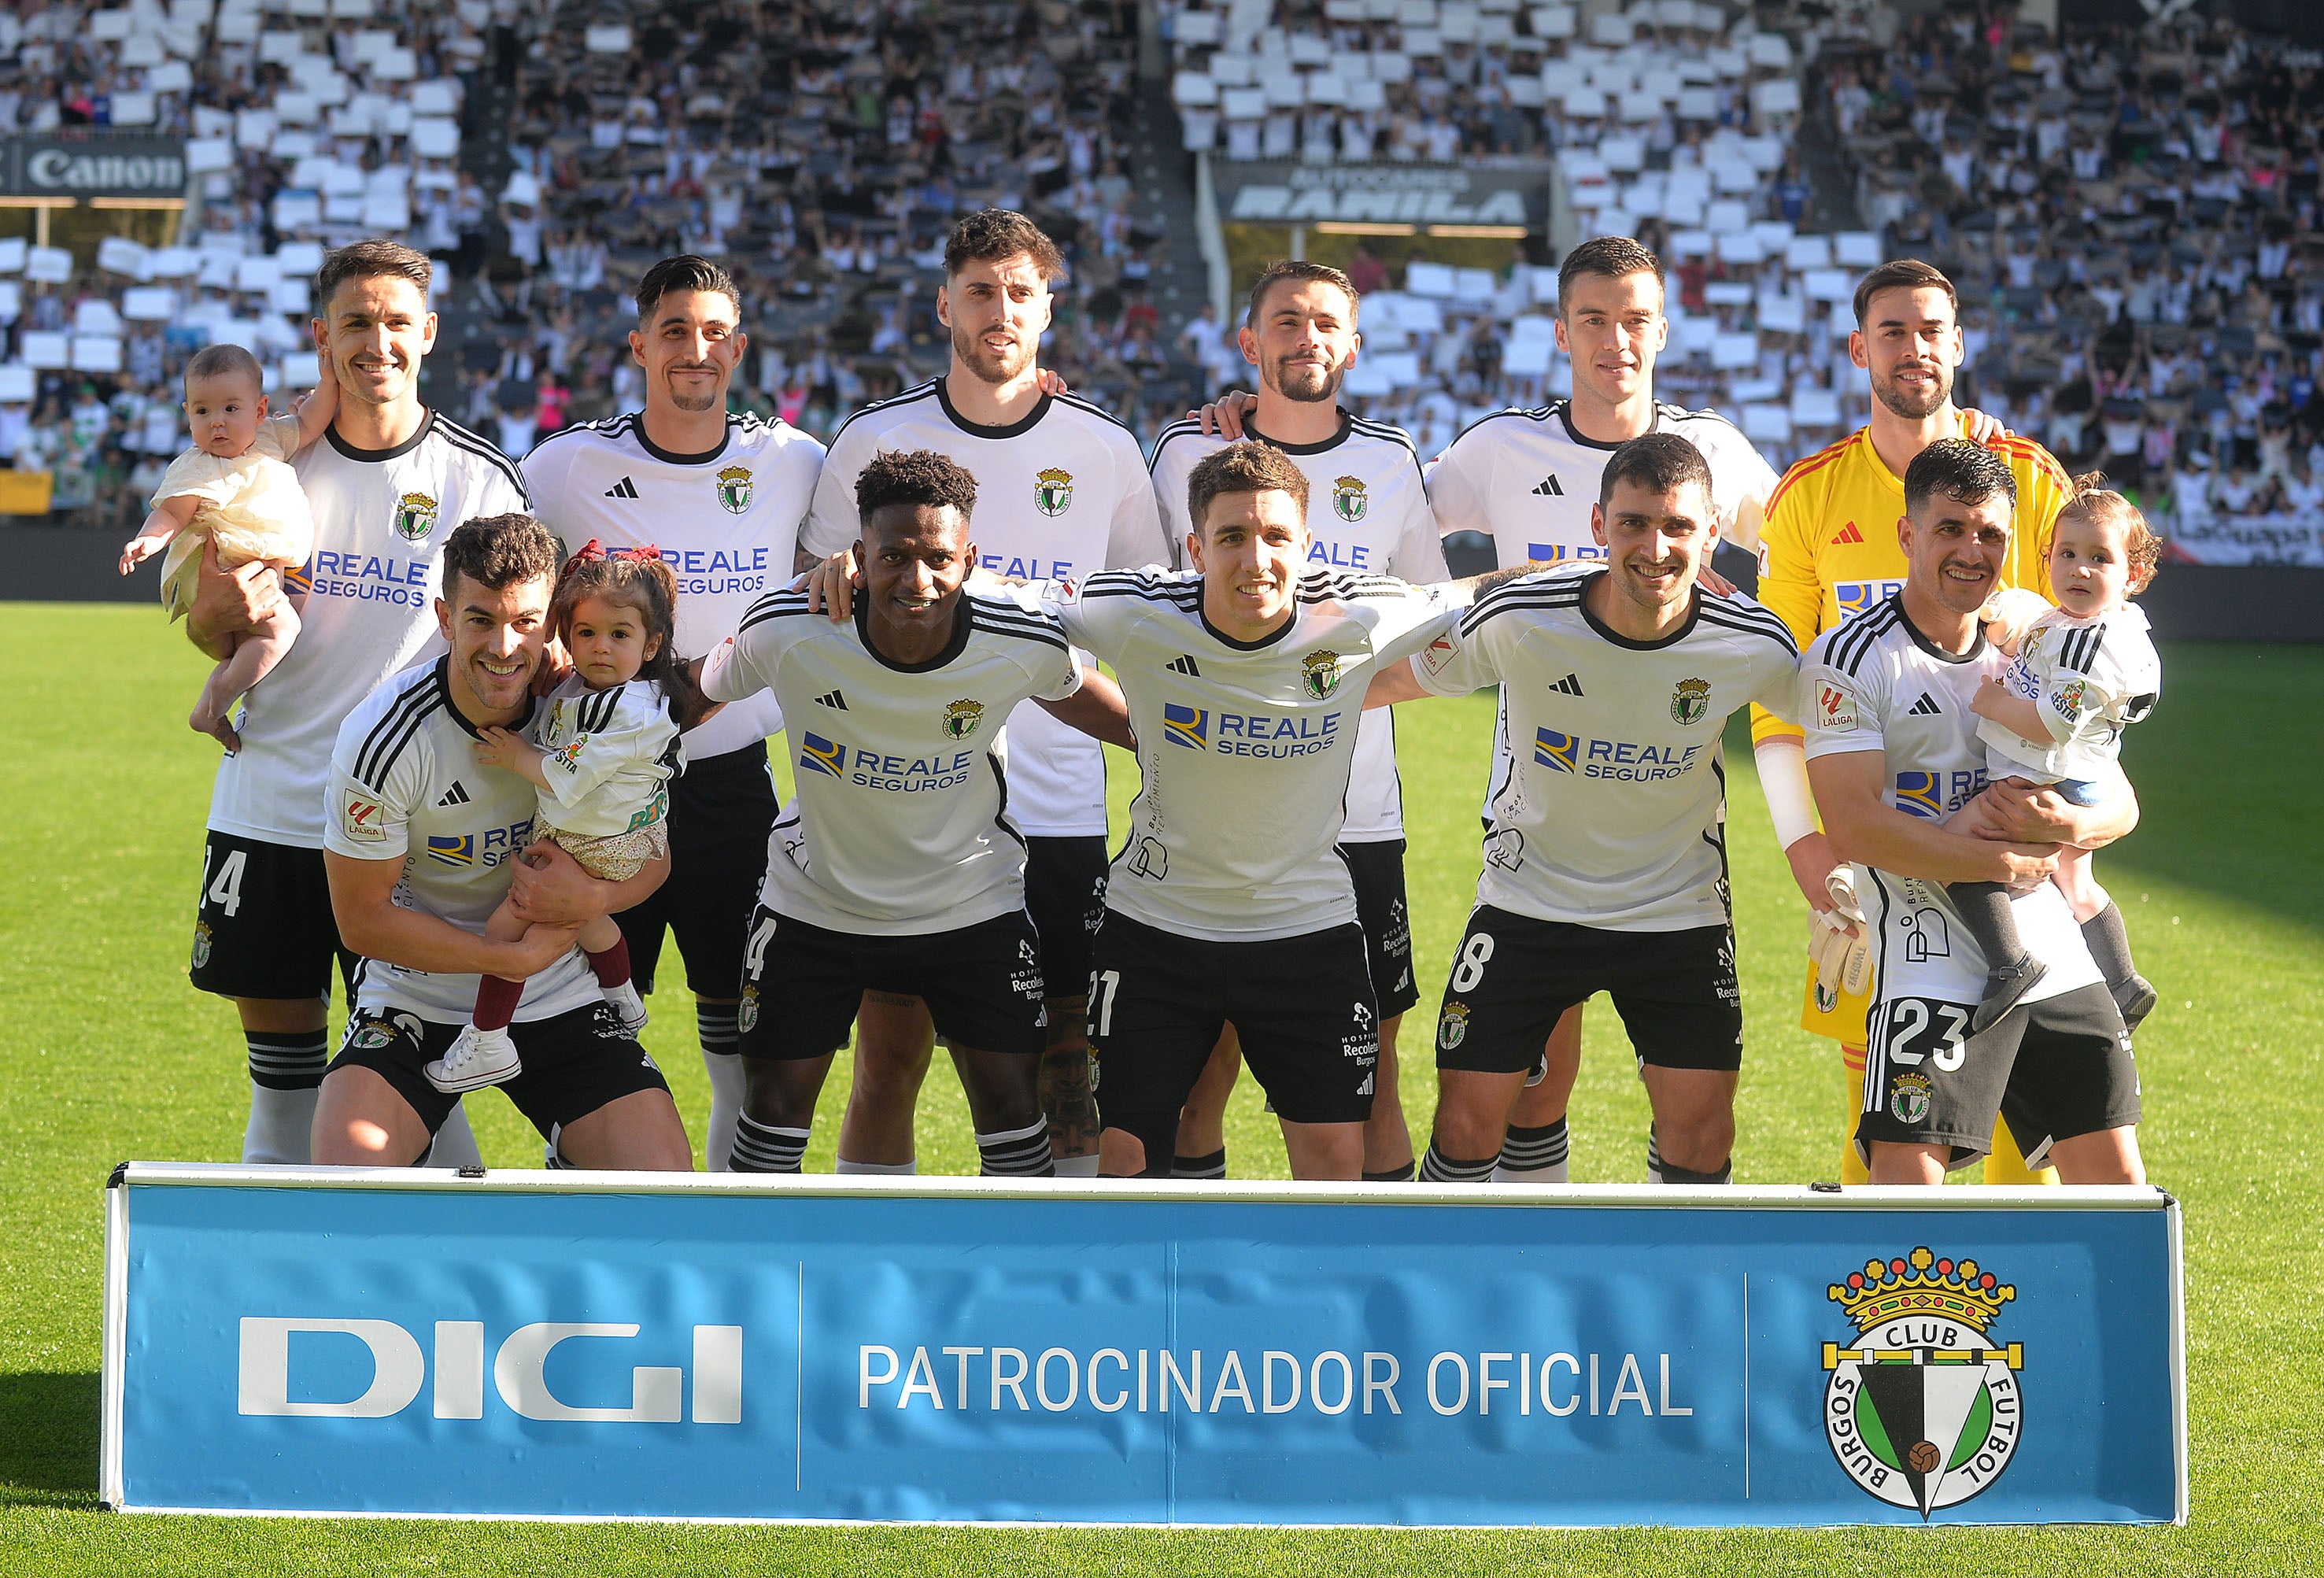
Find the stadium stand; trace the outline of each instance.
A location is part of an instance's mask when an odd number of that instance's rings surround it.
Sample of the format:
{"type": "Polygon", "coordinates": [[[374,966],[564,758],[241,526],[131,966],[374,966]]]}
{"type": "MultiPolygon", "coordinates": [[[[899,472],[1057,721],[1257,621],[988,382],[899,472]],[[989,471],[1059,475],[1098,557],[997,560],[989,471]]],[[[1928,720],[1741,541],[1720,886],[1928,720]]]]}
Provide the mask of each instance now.
{"type": "Polygon", "coordinates": [[[757,352],[742,399],[824,434],[852,409],[940,371],[946,347],[932,306],[950,217],[987,203],[1026,208],[1062,241],[1071,270],[1044,361],[1150,437],[1193,397],[1245,382],[1232,300],[1206,304],[1194,165],[1226,173],[1257,161],[1543,172],[1552,187],[1551,223],[1491,269],[1413,256],[1397,275],[1360,253],[1367,352],[1347,387],[1364,415],[1405,425],[1430,454],[1486,411],[1555,398],[1569,377],[1552,339],[1556,247],[1593,234],[1634,233],[1672,261],[1672,342],[1657,370],[1665,399],[1725,411],[1780,465],[1860,424],[1867,395],[1845,353],[1853,279],[1882,256],[1927,254],[1961,283],[1970,354],[1963,397],[2134,489],[2172,528],[2174,558],[2324,565],[2324,408],[2313,399],[2324,340],[2318,207],[2319,63],[2214,18],[2050,34],[1987,7],[1902,16],[1886,5],[1641,0],[1624,8],[1499,0],[1161,0],[1143,32],[1134,0],[870,7],[798,0],[662,5],[572,0],[147,0],[82,14],[24,0],[0,14],[0,135],[182,138],[189,178],[176,224],[89,232],[90,215],[0,207],[0,462],[54,476],[52,521],[122,528],[182,438],[176,379],[184,356],[209,338],[251,343],[280,391],[303,384],[307,278],[324,247],[364,233],[403,235],[438,258],[448,341],[430,364],[429,398],[520,454],[541,433],[636,403],[624,289],[653,258],[684,249],[716,254],[742,279],[757,352]]]}

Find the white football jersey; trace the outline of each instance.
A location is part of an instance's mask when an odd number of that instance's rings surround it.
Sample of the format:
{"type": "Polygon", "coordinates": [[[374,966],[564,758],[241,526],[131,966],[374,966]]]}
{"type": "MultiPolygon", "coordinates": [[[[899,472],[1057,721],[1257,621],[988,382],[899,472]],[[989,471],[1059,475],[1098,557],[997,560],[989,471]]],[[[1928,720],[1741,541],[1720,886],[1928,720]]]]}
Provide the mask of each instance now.
{"type": "MultiPolygon", "coordinates": [[[[817,440],[781,421],[729,413],[721,446],[705,455],[672,455],[646,438],[641,413],[632,413],[559,430],[537,443],[521,465],[539,514],[574,552],[594,536],[608,549],[654,545],[677,576],[677,645],[681,656],[698,657],[735,629],[754,601],[793,580],[800,529],[812,502],[824,451],[817,440]]],[[[697,761],[753,746],[781,729],[783,719],[770,694],[724,709],[686,736],[688,757],[697,761]]]]}
{"type": "Polygon", "coordinates": [[[2019,645],[2021,650],[2004,677],[2013,694],[2039,705],[2051,735],[2039,740],[2024,739],[1994,719],[1979,717],[1978,730],[1987,747],[1987,768],[1994,777],[2023,776],[2034,782],[2102,779],[2118,758],[2122,731],[2148,715],[2160,697],[2161,667],[2144,611],[2127,604],[2095,620],[2078,619],[2054,607],[2036,620],[2019,645]]]}
{"type": "MultiPolygon", "coordinates": [[[[1595,543],[1591,522],[1608,461],[1619,445],[1584,438],[1572,425],[1570,401],[1558,401],[1542,408],[1493,413],[1465,430],[1427,467],[1427,485],[1442,531],[1476,531],[1492,538],[1499,568],[1509,568],[1527,563],[1604,558],[1606,550],[1595,543]]],[[[1748,500],[1758,511],[1779,482],[1778,475],[1732,424],[1720,415],[1657,402],[1653,430],[1685,437],[1702,452],[1712,474],[1714,507],[1722,534],[1731,533],[1748,500]]],[[[1495,781],[1499,781],[1510,754],[1506,708],[1495,722],[1495,781]]]]}
{"type": "MultiPolygon", "coordinates": [[[[1569,401],[1560,401],[1537,409],[1496,412],[1466,429],[1427,466],[1427,487],[1439,526],[1446,533],[1472,530],[1492,538],[1499,567],[1605,556],[1591,532],[1591,508],[1598,501],[1606,464],[1618,445],[1587,439],[1572,429],[1569,401]]],[[[1702,452],[1712,473],[1713,502],[1722,534],[1732,534],[1746,501],[1761,507],[1780,480],[1776,472],[1725,417],[1657,402],[1653,430],[1685,437],[1702,452]]]]}
{"type": "MultiPolygon", "coordinates": [[[[400,860],[403,868],[394,901],[480,937],[511,885],[503,865],[534,836],[538,798],[533,785],[512,771],[478,766],[471,752],[479,734],[453,705],[447,678],[447,658],[395,675],[355,706],[338,730],[328,766],[323,844],[329,853],[361,860],[400,860]]],[[[355,1008],[406,1010],[436,1023],[466,1023],[474,1009],[479,976],[437,974],[365,959],[357,978],[355,1008]]],[[[516,1018],[544,1019],[603,1001],[599,987],[577,948],[525,983],[516,1018]]]]}
{"type": "MultiPolygon", "coordinates": [[[[1297,465],[1309,482],[1310,567],[1392,577],[1425,585],[1451,578],[1411,438],[1401,429],[1342,414],[1339,435],[1320,444],[1291,445],[1272,440],[1246,421],[1246,436],[1275,447],[1297,465]]],[[[1365,714],[1360,724],[1342,842],[1388,841],[1403,837],[1400,789],[1396,766],[1393,710],[1382,707],[1365,714]]],[[[1199,422],[1181,421],[1163,429],[1151,466],[1156,494],[1174,550],[1183,564],[1190,525],[1186,479],[1196,463],[1226,445],[1224,438],[1203,435],[1199,422]]]]}
{"type": "MultiPolygon", "coordinates": [[[[861,534],[854,487],[862,469],[878,453],[928,449],[945,455],[973,475],[979,486],[971,528],[981,567],[998,576],[1024,581],[1075,580],[1100,569],[1170,562],[1142,451],[1132,431],[1101,408],[1071,395],[1045,397],[1024,420],[1002,428],[976,424],[957,414],[940,378],[853,414],[835,435],[803,540],[807,549],[823,557],[849,549],[861,534]]],[[[1025,833],[1044,837],[1106,834],[1103,759],[1099,743],[1028,705],[1010,717],[1012,809],[1025,833]]]]}
{"type": "Polygon", "coordinates": [[[1526,749],[1497,763],[1477,900],[1522,916],[1619,931],[1657,932],[1729,924],[1722,730],[1729,715],[1753,701],[1789,717],[1797,694],[1797,650],[1780,619],[1748,598],[1695,595],[1690,619],[1671,635],[1648,645],[1616,634],[1589,610],[1586,594],[1608,571],[1595,566],[1580,573],[1527,575],[1490,590],[1412,663],[1425,687],[1451,697],[1500,684],[1512,737],[1526,749]]]}
{"type": "Polygon", "coordinates": [[[286,589],[306,592],[300,636],[277,667],[250,690],[238,726],[243,748],[219,765],[208,826],[213,829],[281,844],[314,848],[324,844],[323,793],[334,741],[343,721],[383,681],[441,643],[434,604],[440,588],[440,546],[465,520],[528,510],[530,504],[517,466],[484,439],[430,411],[412,438],[389,450],[355,449],[333,428],[292,462],[316,521],[316,549],[304,569],[285,577],[286,589]]]}
{"type": "Polygon", "coordinates": [[[1266,641],[1246,645],[1216,633],[1202,613],[1202,577],[1157,568],[1100,574],[1070,589],[1052,583],[1044,589],[1075,641],[1109,661],[1126,697],[1144,776],[1126,840],[1111,866],[1105,903],[1131,918],[1181,936],[1223,941],[1259,940],[1314,933],[1355,920],[1354,891],[1345,862],[1337,853],[1364,693],[1379,666],[1405,658],[1450,626],[1458,611],[1448,589],[1337,571],[1310,571],[1300,578],[1293,619],[1266,641]]]}
{"type": "Polygon", "coordinates": [[[561,831],[580,837],[610,837],[649,826],[668,815],[668,781],[683,764],[683,746],[659,686],[641,678],[598,691],[576,675],[568,676],[533,714],[532,741],[545,754],[541,768],[549,787],[539,800],[542,820],[561,831]]]}
{"type": "Polygon", "coordinates": [[[1020,598],[964,593],[954,642],[937,658],[906,669],[871,649],[860,599],[855,621],[835,624],[823,612],[809,613],[805,594],[784,592],[763,598],[705,664],[703,687],[714,700],[733,700],[773,687],[789,720],[797,791],[771,831],[762,901],[777,913],[838,932],[912,936],[958,929],[1023,908],[1024,841],[1013,816],[1013,781],[1002,724],[1027,697],[1061,699],[1080,688],[1082,669],[1057,618],[1020,598]]]}
{"type": "MultiPolygon", "coordinates": [[[[1816,640],[1803,663],[1801,703],[1808,760],[1849,752],[1882,752],[1885,803],[1909,815],[1941,821],[1982,791],[1987,781],[1984,750],[1970,706],[1978,686],[2004,670],[2010,660],[1982,639],[1966,654],[1947,653],[1912,625],[1898,593],[1816,640]]],[[[1906,998],[1971,1006],[1982,998],[1987,964],[1940,882],[1861,867],[1870,874],[1870,891],[1858,889],[1868,918],[1877,927],[1872,1035],[1878,1045],[1887,1005],[1906,998]]],[[[2024,1001],[2040,1001],[2100,980],[2070,909],[2054,884],[2045,883],[2013,901],[2023,943],[2048,969],[2024,1001]]]]}

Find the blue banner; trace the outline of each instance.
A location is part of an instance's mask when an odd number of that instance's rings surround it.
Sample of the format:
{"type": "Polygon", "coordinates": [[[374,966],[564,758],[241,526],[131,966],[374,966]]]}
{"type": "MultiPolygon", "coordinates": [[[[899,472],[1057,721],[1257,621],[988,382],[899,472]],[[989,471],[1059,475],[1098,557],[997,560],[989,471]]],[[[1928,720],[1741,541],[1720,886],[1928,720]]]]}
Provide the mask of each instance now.
{"type": "Polygon", "coordinates": [[[908,1192],[834,1185],[512,1175],[457,1185],[441,1174],[295,1175],[137,1165],[111,1194],[104,1493],[123,1508],[325,1513],[1183,1524],[1750,1525],[2174,1521],[2186,1505],[2176,1205],[2154,1191],[2045,1191],[2057,1204],[1999,1205],[1959,1191],[1886,1192],[1877,1205],[1802,1191],[1551,1192],[1059,1187],[1043,1194],[930,1182],[908,1192]]]}

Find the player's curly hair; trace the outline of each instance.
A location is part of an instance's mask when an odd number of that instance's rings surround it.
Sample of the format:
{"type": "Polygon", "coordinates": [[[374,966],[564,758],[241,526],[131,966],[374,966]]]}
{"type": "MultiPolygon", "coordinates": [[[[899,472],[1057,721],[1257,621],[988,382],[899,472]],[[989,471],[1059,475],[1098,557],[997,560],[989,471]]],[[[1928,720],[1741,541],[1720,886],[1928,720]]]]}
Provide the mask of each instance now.
{"type": "Polygon", "coordinates": [[[557,538],[545,524],[526,513],[513,512],[471,519],[459,524],[446,540],[442,553],[443,583],[447,602],[453,600],[456,576],[495,592],[538,577],[556,583],[563,554],[557,538]]]}
{"type": "Polygon", "coordinates": [[[946,279],[955,278],[965,264],[973,262],[1001,262],[1020,254],[1028,256],[1045,281],[1059,281],[1066,272],[1063,257],[1055,242],[1030,218],[1012,209],[987,208],[969,214],[959,222],[947,239],[943,260],[946,279]]]}
{"type": "Polygon", "coordinates": [[[693,728],[712,708],[712,704],[690,677],[688,660],[678,655],[675,634],[675,610],[679,590],[672,569],[651,549],[627,555],[577,556],[565,564],[552,602],[551,624],[558,639],[569,646],[572,623],[580,603],[592,597],[637,612],[656,650],[641,664],[637,677],[658,685],[681,730],[693,728]]]}
{"type": "Polygon", "coordinates": [[[972,517],[978,494],[974,476],[948,457],[929,449],[879,453],[858,475],[856,486],[859,520],[867,521],[875,511],[891,504],[955,508],[964,522],[972,517]]]}
{"type": "Polygon", "coordinates": [[[1284,453],[1267,444],[1244,439],[1217,450],[1196,464],[1188,475],[1188,516],[1198,536],[1205,533],[1207,512],[1213,500],[1222,495],[1280,491],[1291,496],[1304,522],[1310,503],[1307,476],[1284,453]]]}
{"type": "Polygon", "coordinates": [[[2056,521],[2061,524],[2070,518],[2099,524],[2114,522],[2120,526],[2130,572],[2128,591],[2135,595],[2150,586],[2159,568],[2163,540],[2150,526],[2141,510],[2123,494],[2106,486],[2107,479],[2102,472],[2092,471],[2072,477],[2073,497],[2060,512],[2056,521]]]}
{"type": "Polygon", "coordinates": [[[2014,510],[2019,499],[2015,478],[2006,458],[1995,451],[1968,439],[1950,438],[1932,442],[1911,462],[1903,482],[1907,515],[1916,515],[1932,498],[1941,495],[1962,504],[1978,505],[1997,494],[2006,497],[2014,510]]]}

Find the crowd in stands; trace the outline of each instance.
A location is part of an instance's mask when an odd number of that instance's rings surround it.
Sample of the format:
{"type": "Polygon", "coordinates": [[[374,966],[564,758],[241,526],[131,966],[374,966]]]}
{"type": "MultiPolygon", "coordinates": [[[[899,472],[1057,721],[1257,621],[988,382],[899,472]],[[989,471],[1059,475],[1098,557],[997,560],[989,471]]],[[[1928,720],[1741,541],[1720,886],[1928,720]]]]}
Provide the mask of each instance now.
{"type": "Polygon", "coordinates": [[[742,281],[756,355],[742,399],[823,435],[855,407],[942,372],[949,347],[933,310],[944,236],[954,213],[991,204],[1025,208],[1060,242],[1070,267],[1044,359],[1071,383],[1155,430],[1189,398],[1147,284],[1167,240],[1129,180],[1137,24],[1134,0],[868,5],[825,0],[715,0],[633,7],[624,23],[604,6],[556,0],[146,0],[89,12],[22,0],[0,13],[0,133],[121,127],[186,137],[194,190],[175,246],[111,239],[92,256],[0,240],[0,463],[54,473],[57,517],[109,527],[134,523],[160,470],[185,442],[177,383],[185,356],[212,338],[246,344],[260,355],[277,400],[313,382],[306,284],[326,247],[368,234],[405,238],[438,260],[437,306],[448,324],[473,318],[481,332],[429,364],[428,398],[517,455],[545,431],[638,404],[626,291],[654,258],[684,250],[715,255],[742,281]]]}
{"type": "MultiPolygon", "coordinates": [[[[682,250],[717,255],[742,281],[756,355],[741,399],[826,436],[850,410],[940,372],[948,348],[933,310],[943,236],[955,213],[990,204],[1025,208],[1062,243],[1070,268],[1044,362],[1150,437],[1194,394],[1249,382],[1229,320],[1166,325],[1148,282],[1171,262],[1165,218],[1130,179],[1139,25],[1135,0],[1000,0],[937,5],[810,0],[694,0],[621,9],[582,0],[137,0],[100,9],[0,0],[0,132],[152,131],[188,138],[191,199],[174,246],[113,238],[88,256],[0,238],[0,464],[52,472],[59,519],[124,526],[184,439],[177,383],[183,358],[211,338],[251,345],[279,398],[309,383],[307,281],[324,248],[364,234],[402,235],[439,261],[438,309],[476,332],[430,365],[429,399],[517,454],[547,431],[637,404],[625,290],[654,258],[682,250]]],[[[1664,399],[1725,411],[1780,465],[1860,425],[1868,395],[1845,348],[1853,277],[1885,255],[1926,255],[1960,283],[1970,354],[1962,396],[2157,505],[2182,548],[2209,558],[2324,561],[2324,236],[2318,230],[2320,62],[2201,16],[2053,38],[1999,8],[1899,15],[1883,5],[1638,0],[1621,12],[1510,0],[1165,0],[1158,12],[1185,147],[1221,161],[1554,166],[1571,234],[1635,234],[1671,261],[1672,342],[1656,372],[1664,399]],[[1817,208],[1801,137],[1827,136],[1843,160],[1864,229],[1817,208]]],[[[1485,411],[1555,398],[1570,377],[1554,349],[1554,255],[1536,239],[1495,268],[1356,254],[1367,352],[1347,387],[1364,414],[1408,427],[1425,456],[1485,411]]]]}
{"type": "Polygon", "coordinates": [[[2218,562],[2324,562],[2324,229],[2319,229],[2319,134],[2324,134],[2324,57],[2255,38],[2225,18],[2188,13],[2140,28],[2075,29],[2061,40],[2015,21],[2014,7],[1990,5],[1904,18],[1878,9],[1858,14],[1826,35],[1818,64],[1840,146],[1857,175],[1859,208],[1885,231],[1890,251],[1929,257],[1963,289],[1977,402],[2044,442],[2072,469],[2101,468],[2164,517],[2181,554],[2218,562]]]}

